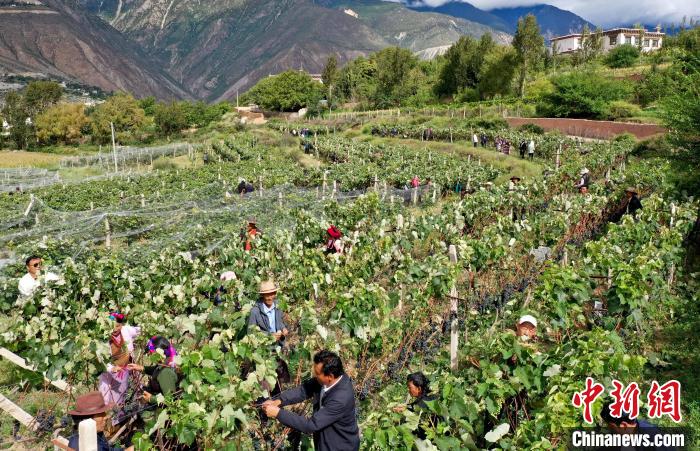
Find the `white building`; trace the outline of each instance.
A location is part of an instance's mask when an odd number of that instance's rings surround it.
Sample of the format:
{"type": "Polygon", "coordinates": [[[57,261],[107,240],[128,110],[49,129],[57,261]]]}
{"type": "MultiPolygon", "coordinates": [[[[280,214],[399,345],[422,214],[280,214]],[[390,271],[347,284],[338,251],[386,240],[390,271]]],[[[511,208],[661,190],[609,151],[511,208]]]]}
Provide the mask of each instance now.
{"type": "MultiPolygon", "coordinates": [[[[639,46],[641,40],[641,48],[643,52],[648,52],[657,50],[661,48],[665,34],[660,31],[660,26],[654,32],[632,28],[619,28],[603,31],[602,36],[602,49],[605,54],[613,48],[620,45],[627,44],[639,46]]],[[[580,50],[582,46],[582,33],[555,37],[551,39],[551,46],[553,54],[560,54],[573,53],[580,50]]]]}

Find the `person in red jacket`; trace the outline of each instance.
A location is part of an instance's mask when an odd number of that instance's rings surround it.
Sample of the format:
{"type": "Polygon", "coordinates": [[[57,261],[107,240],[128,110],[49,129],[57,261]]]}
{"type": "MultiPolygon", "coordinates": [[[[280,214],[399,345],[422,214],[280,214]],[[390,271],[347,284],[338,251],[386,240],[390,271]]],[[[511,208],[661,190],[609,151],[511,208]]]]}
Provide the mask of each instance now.
{"type": "Polygon", "coordinates": [[[341,254],[343,250],[342,243],[341,239],[343,235],[340,229],[333,225],[331,225],[327,230],[328,237],[329,236],[326,247],[326,253],[330,254],[335,253],[341,254]]]}

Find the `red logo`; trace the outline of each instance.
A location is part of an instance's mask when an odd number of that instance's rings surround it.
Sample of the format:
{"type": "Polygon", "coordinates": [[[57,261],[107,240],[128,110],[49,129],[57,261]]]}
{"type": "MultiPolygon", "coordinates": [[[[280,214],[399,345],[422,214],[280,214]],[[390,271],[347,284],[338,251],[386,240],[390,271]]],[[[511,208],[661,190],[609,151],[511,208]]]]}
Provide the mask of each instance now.
{"type": "Polygon", "coordinates": [[[614,399],[614,401],[610,406],[610,413],[613,418],[621,418],[623,411],[628,413],[630,419],[635,419],[639,414],[639,400],[641,392],[637,383],[635,381],[625,388],[621,382],[617,380],[613,380],[614,389],[611,391],[611,395],[614,399]]]}
{"type": "MultiPolygon", "coordinates": [[[[665,415],[669,416],[675,423],[680,423],[682,419],[680,404],[681,392],[681,383],[676,380],[671,380],[660,386],[657,381],[653,381],[647,395],[648,411],[648,418],[660,418],[665,415]]],[[[633,382],[626,386],[618,380],[612,380],[613,388],[610,392],[613,401],[610,405],[610,414],[616,418],[620,418],[623,412],[628,413],[630,420],[638,417],[640,409],[640,400],[641,391],[637,383],[633,382]]],[[[594,423],[591,406],[597,398],[601,396],[605,390],[602,384],[595,382],[593,378],[587,377],[584,391],[574,393],[572,399],[573,406],[579,408],[583,407],[583,418],[586,423],[590,424],[594,423]]]]}
{"type": "Polygon", "coordinates": [[[659,418],[667,414],[673,421],[677,423],[681,422],[682,416],[680,406],[680,395],[681,385],[679,381],[675,380],[671,380],[660,386],[657,381],[653,381],[649,392],[647,398],[649,406],[649,418],[659,418]]]}
{"type": "Polygon", "coordinates": [[[591,411],[591,405],[604,391],[604,385],[595,382],[593,378],[587,376],[586,381],[586,389],[581,392],[574,393],[572,400],[573,406],[579,408],[583,405],[584,409],[583,417],[585,422],[591,424],[593,423],[593,419],[591,411]]]}

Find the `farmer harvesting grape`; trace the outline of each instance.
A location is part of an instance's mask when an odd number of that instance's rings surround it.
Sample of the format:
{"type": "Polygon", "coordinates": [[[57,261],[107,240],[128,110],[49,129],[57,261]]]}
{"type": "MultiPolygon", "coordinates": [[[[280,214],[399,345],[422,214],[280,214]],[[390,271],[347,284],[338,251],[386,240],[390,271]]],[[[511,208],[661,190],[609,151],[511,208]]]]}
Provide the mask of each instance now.
{"type": "Polygon", "coordinates": [[[343,235],[339,228],[334,225],[329,225],[331,226],[327,229],[328,239],[326,246],[326,254],[333,254],[335,253],[340,254],[343,252],[343,244],[341,239],[343,235]]]}
{"type": "Polygon", "coordinates": [[[129,370],[142,372],[149,376],[149,382],[144,391],[143,396],[144,400],[149,403],[153,401],[153,396],[158,394],[167,395],[173,393],[177,390],[178,378],[175,368],[175,357],[177,353],[175,349],[169,341],[163,337],[159,336],[154,336],[148,342],[146,351],[150,354],[156,353],[158,349],[162,350],[165,357],[165,363],[145,367],[141,365],[133,363],[127,365],[127,369],[129,370]]]}
{"type": "Polygon", "coordinates": [[[590,172],[587,168],[583,168],[580,172],[581,177],[575,186],[579,191],[579,192],[583,194],[587,193],[590,185],[590,172]]]}
{"type": "Polygon", "coordinates": [[[276,296],[278,288],[273,280],[260,282],[258,293],[261,298],[252,309],[248,321],[249,327],[257,327],[264,332],[272,334],[279,343],[283,344],[285,339],[289,332],[283,318],[284,313],[277,307],[276,296]]]}
{"type": "MultiPolygon", "coordinates": [[[[79,444],[79,435],[77,427],[80,422],[87,419],[94,419],[97,435],[97,451],[122,451],[124,448],[110,445],[103,432],[104,432],[107,416],[107,412],[110,410],[111,406],[105,403],[102,395],[98,392],[92,392],[76,398],[76,408],[68,413],[73,419],[76,428],[73,435],[69,438],[67,447],[60,445],[56,442],[52,442],[63,449],[80,451],[79,444]]],[[[131,451],[135,448],[131,446],[125,451],[131,451]]]]}
{"type": "MultiPolygon", "coordinates": [[[[415,413],[422,411],[430,412],[426,402],[432,401],[436,399],[435,395],[430,392],[429,380],[422,372],[417,372],[408,375],[407,380],[407,386],[410,396],[415,400],[407,405],[402,405],[396,406],[393,410],[399,413],[407,409],[415,413]]],[[[425,430],[419,426],[414,433],[420,440],[425,440],[426,436],[425,430]]],[[[432,425],[436,422],[436,418],[430,414],[429,419],[432,425]]]]}
{"type": "Polygon", "coordinates": [[[324,349],[313,356],[313,378],[308,379],[300,386],[283,392],[274,398],[263,403],[262,407],[268,417],[278,419],[282,424],[304,433],[313,434],[314,448],[318,451],[358,451],[360,444],[359,430],[355,413],[355,396],[352,381],[344,371],[342,362],[337,354],[324,349]],[[313,407],[313,414],[311,418],[306,418],[281,408],[286,406],[300,403],[308,399],[312,399],[313,407]]]}
{"type": "Polygon", "coordinates": [[[244,243],[244,250],[249,253],[252,250],[254,241],[261,236],[261,231],[257,227],[257,222],[255,218],[249,218],[247,222],[246,230],[241,233],[241,239],[244,243]]]}
{"type": "Polygon", "coordinates": [[[129,371],[126,367],[133,360],[134,341],[141,333],[140,328],[128,325],[126,315],[118,312],[112,312],[108,317],[116,323],[110,337],[109,341],[111,352],[111,363],[107,365],[107,371],[100,376],[99,381],[99,390],[107,404],[120,405],[124,403],[129,383],[129,371]]]}
{"type": "Polygon", "coordinates": [[[42,278],[41,271],[43,264],[43,259],[35,254],[26,259],[25,264],[28,272],[19,280],[18,287],[21,296],[26,297],[30,297],[43,282],[52,281],[59,281],[61,277],[51,272],[47,272],[42,278]]]}
{"type": "Polygon", "coordinates": [[[516,326],[516,335],[523,341],[534,341],[537,337],[537,321],[535,317],[531,315],[524,315],[520,317],[516,326]]]}

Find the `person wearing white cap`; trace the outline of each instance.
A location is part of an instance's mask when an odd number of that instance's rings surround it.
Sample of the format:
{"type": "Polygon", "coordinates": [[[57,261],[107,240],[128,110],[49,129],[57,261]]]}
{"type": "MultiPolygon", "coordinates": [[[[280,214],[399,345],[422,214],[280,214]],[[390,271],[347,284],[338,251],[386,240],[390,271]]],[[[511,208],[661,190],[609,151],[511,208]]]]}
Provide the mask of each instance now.
{"type": "Polygon", "coordinates": [[[516,334],[521,340],[526,341],[532,340],[536,338],[537,334],[537,320],[534,316],[530,315],[524,315],[520,317],[516,326],[516,334]]]}
{"type": "Polygon", "coordinates": [[[586,193],[588,190],[590,183],[590,174],[588,169],[587,168],[583,168],[580,172],[581,177],[578,182],[575,186],[581,193],[586,193]]]}

